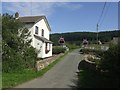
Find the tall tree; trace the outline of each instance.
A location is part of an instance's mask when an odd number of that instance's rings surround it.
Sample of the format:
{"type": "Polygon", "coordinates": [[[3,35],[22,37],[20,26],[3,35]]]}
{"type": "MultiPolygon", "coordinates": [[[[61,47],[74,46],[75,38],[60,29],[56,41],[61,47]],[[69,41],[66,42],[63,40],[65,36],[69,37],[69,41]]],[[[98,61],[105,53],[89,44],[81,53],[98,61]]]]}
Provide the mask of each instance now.
{"type": "Polygon", "coordinates": [[[27,38],[30,36],[30,33],[28,29],[26,28],[25,28],[24,24],[23,24],[17,20],[12,16],[7,14],[4,14],[2,17],[2,34],[3,38],[2,43],[2,51],[3,67],[3,72],[13,72],[20,71],[26,68],[34,68],[34,66],[37,55],[34,48],[30,45],[30,44],[32,40],[27,38]]]}

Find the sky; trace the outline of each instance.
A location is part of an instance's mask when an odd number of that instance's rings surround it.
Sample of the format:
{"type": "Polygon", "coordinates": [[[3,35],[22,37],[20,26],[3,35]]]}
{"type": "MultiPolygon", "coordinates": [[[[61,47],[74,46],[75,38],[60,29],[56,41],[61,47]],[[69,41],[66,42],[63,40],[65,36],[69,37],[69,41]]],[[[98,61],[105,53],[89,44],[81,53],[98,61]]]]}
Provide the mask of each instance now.
{"type": "MultiPolygon", "coordinates": [[[[101,15],[103,7],[105,3],[106,2],[2,2],[2,13],[8,13],[12,15],[14,15],[15,12],[19,12],[20,16],[39,16],[44,15],[46,16],[50,26],[52,30],[51,34],[52,33],[57,33],[74,32],[96,32],[96,29],[97,23],[101,15]]],[[[99,26],[98,28],[99,32],[102,31],[109,31],[118,29],[118,3],[116,2],[107,2],[102,16],[100,20],[99,26]]]]}

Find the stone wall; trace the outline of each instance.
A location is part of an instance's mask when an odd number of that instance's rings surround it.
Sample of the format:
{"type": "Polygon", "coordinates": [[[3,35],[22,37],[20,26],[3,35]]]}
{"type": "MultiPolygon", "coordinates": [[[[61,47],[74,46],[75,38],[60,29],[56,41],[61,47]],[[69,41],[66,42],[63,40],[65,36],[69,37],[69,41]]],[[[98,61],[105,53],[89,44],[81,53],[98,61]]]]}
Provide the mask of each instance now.
{"type": "Polygon", "coordinates": [[[64,54],[57,54],[59,55],[54,55],[51,57],[41,60],[37,61],[36,63],[36,67],[37,71],[38,71],[45,68],[46,67],[53,62],[58,58],[64,54]]]}

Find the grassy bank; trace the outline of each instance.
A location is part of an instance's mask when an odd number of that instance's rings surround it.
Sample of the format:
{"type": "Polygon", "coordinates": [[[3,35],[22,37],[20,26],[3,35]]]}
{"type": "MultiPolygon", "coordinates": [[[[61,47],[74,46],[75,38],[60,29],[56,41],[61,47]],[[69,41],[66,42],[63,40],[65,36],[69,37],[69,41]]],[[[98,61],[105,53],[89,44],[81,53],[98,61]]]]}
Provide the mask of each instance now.
{"type": "Polygon", "coordinates": [[[61,60],[63,60],[61,59],[69,53],[70,52],[74,50],[70,50],[70,51],[65,53],[65,54],[61,56],[52,63],[45,68],[37,72],[33,70],[24,70],[23,72],[19,73],[3,73],[2,78],[2,88],[9,88],[13,87],[22,83],[33,79],[39,77],[43,75],[49,70],[56,64],[61,60]]]}
{"type": "Polygon", "coordinates": [[[89,70],[81,70],[78,75],[79,80],[78,81],[78,86],[77,84],[78,88],[116,88],[118,85],[114,82],[118,82],[118,80],[114,78],[109,75],[101,74],[101,73],[89,70]]]}

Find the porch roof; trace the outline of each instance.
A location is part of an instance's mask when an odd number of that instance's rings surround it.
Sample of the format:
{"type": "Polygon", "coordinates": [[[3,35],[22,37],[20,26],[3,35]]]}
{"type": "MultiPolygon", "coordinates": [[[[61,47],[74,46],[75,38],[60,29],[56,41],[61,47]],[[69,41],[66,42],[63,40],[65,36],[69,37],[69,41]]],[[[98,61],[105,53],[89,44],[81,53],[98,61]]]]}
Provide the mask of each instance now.
{"type": "Polygon", "coordinates": [[[53,42],[45,38],[40,36],[34,35],[34,37],[42,41],[42,42],[53,43],[53,42]]]}

